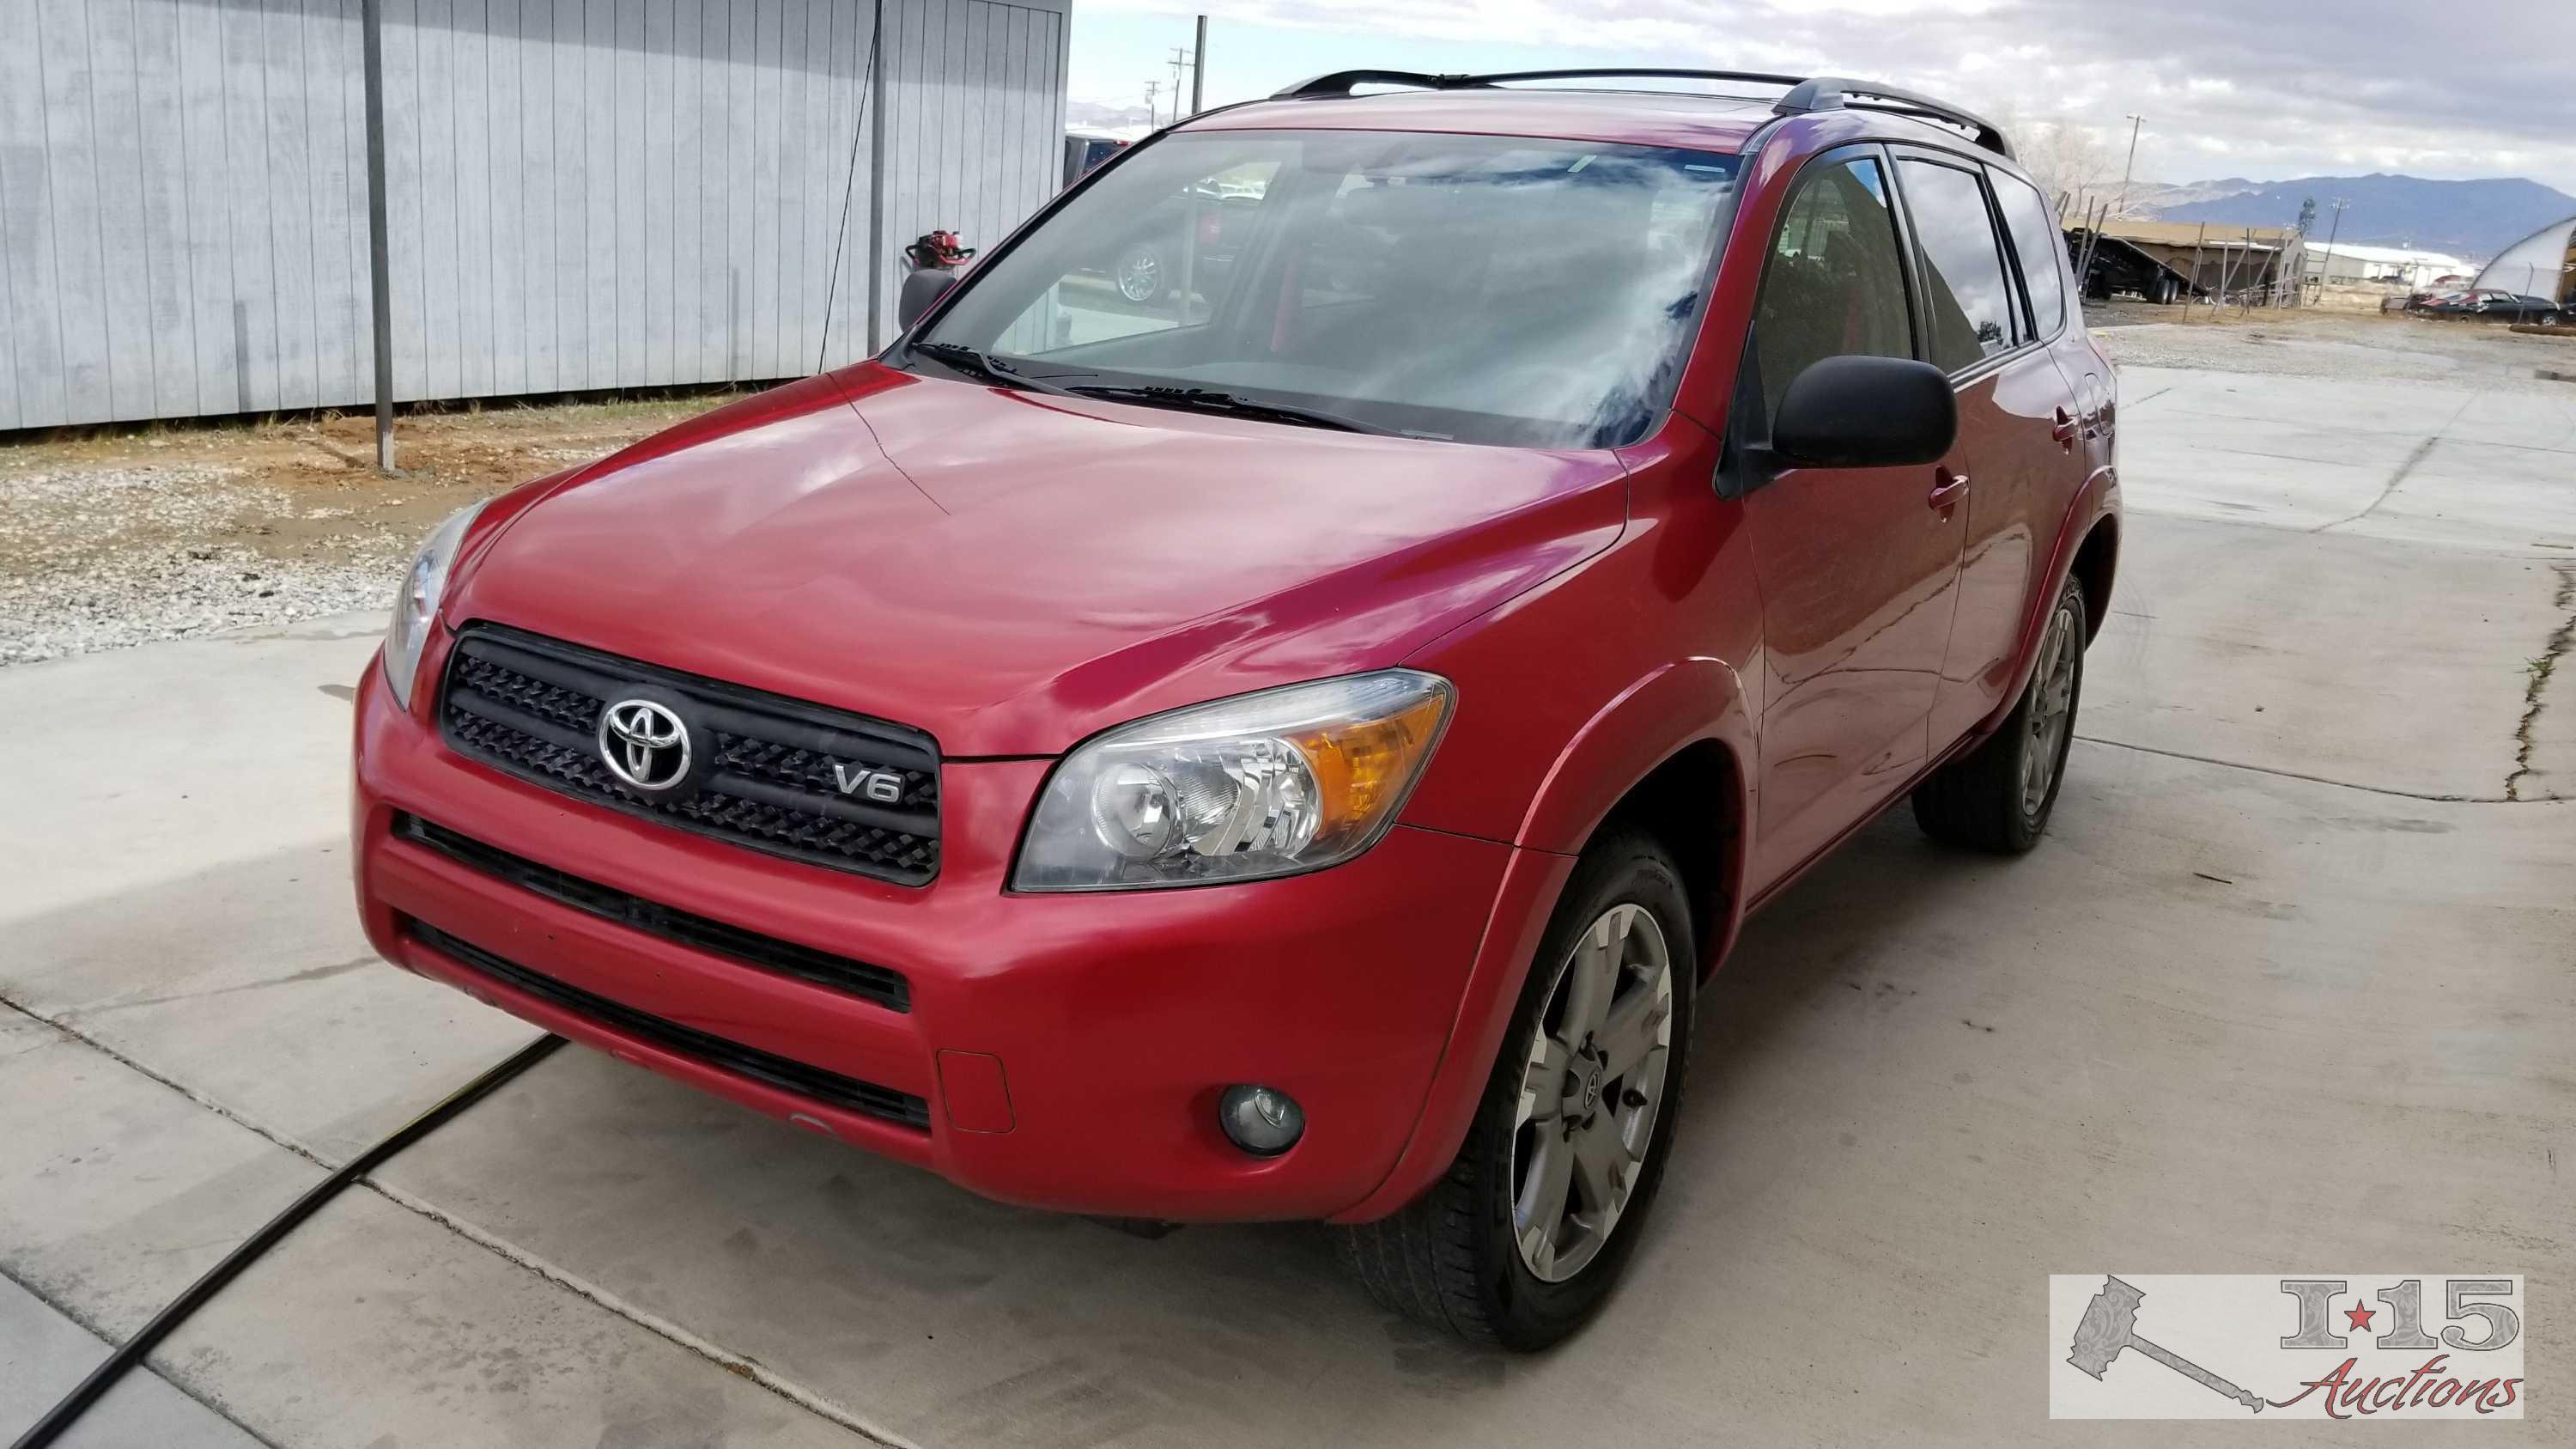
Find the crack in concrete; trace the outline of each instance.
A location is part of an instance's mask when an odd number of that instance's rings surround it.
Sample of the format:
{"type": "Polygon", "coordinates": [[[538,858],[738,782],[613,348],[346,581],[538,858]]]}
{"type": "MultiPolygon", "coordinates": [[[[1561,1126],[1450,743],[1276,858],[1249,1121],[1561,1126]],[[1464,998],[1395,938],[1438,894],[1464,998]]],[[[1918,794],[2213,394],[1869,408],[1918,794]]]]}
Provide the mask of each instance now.
{"type": "Polygon", "coordinates": [[[2309,532],[2322,533],[2362,520],[2384,503],[2423,461],[2440,439],[2439,434],[2423,439],[2407,456],[2389,478],[2378,495],[2363,509],[2349,516],[2316,526],[2309,532]]]}
{"type": "MultiPolygon", "coordinates": [[[[99,1341],[110,1346],[111,1354],[118,1340],[102,1323],[96,1322],[67,1302],[60,1301],[0,1263],[0,1277],[99,1341]]],[[[281,1449],[275,1441],[259,1433],[217,1404],[199,1395],[166,1375],[147,1361],[137,1367],[239,1431],[248,1439],[269,1449],[281,1449]]],[[[53,1405],[49,1402],[43,1412],[50,1412],[53,1405]]]]}
{"type": "Polygon", "coordinates": [[[2321,534],[2366,518],[2386,501],[2426,458],[2437,443],[2444,441],[2449,430],[2481,395],[2473,392],[2444,424],[2418,443],[2392,474],[2379,494],[2361,511],[2350,516],[2317,526],[2308,532],[2321,534]]]}
{"type": "Polygon", "coordinates": [[[2505,780],[2506,799],[2522,801],[2521,782],[2532,773],[2531,760],[2536,744],[2535,729],[2545,707],[2544,691],[2559,661],[2576,647],[2576,565],[2552,564],[2560,581],[2551,605],[2566,616],[2549,637],[2542,654],[2530,662],[2525,693],[2525,710],[2516,729],[2517,749],[2515,767],[2505,780]]]}
{"type": "MultiPolygon", "coordinates": [[[[916,1444],[751,1359],[715,1343],[674,1322],[629,1303],[604,1288],[412,1194],[382,1182],[371,1174],[355,1179],[357,1185],[536,1276],[731,1374],[758,1384],[767,1391],[874,1444],[893,1449],[920,1449],[916,1444]]],[[[95,1051],[325,1171],[338,1166],[295,1139],[185,1085],[72,1026],[0,995],[0,1005],[95,1051]]],[[[83,1327],[111,1343],[118,1340],[54,1304],[83,1327]]],[[[188,1396],[223,1414],[222,1408],[191,1392],[188,1396]]]]}
{"type": "Polygon", "coordinates": [[[224,995],[264,990],[279,986],[320,980],[376,966],[380,958],[368,955],[337,963],[309,968],[279,977],[204,989],[106,1001],[87,1006],[73,1008],[64,1014],[68,1020],[160,1005],[201,1000],[224,995]]]}
{"type": "Polygon", "coordinates": [[[2399,788],[2369,785],[2317,775],[2251,764],[2227,759],[2091,736],[2077,734],[2072,737],[2084,743],[2157,755],[2165,757],[2364,792],[2441,803],[2515,803],[2514,797],[2507,795],[2476,795],[2412,791],[2399,788]]]}
{"type": "Polygon", "coordinates": [[[728,1372],[751,1381],[870,1442],[894,1449],[920,1449],[917,1445],[886,1428],[872,1424],[846,1408],[790,1380],[749,1357],[727,1349],[509,1242],[505,1239],[408,1192],[367,1177],[359,1182],[389,1201],[419,1215],[495,1255],[642,1328],[728,1372]]]}

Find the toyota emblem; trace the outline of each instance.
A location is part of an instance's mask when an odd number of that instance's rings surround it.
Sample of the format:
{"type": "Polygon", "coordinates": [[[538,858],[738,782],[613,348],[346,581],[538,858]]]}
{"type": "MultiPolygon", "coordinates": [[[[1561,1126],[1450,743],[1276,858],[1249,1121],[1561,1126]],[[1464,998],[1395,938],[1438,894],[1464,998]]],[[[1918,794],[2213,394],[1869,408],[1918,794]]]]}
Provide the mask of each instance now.
{"type": "Polygon", "coordinates": [[[651,699],[629,698],[610,703],[602,714],[598,734],[599,753],[615,778],[638,791],[661,792],[675,788],[687,778],[692,757],[690,734],[682,719],[668,707],[651,699]]]}

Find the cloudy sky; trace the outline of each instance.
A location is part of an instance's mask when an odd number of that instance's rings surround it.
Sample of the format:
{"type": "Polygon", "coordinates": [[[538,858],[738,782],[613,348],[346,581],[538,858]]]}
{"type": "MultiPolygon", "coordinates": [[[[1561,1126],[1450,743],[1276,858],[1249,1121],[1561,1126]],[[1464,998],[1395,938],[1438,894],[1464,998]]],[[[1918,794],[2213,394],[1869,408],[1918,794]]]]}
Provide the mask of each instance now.
{"type": "Polygon", "coordinates": [[[1147,78],[1170,80],[1169,48],[1189,44],[1192,12],[1211,14],[1207,103],[1251,98],[1313,73],[1359,65],[1442,71],[1621,63],[1856,75],[1927,89],[1981,109],[2090,127],[2116,159],[2128,142],[2128,113],[2145,116],[2136,174],[2159,182],[2393,171],[2443,178],[2527,176],[2576,194],[2576,0],[2142,0],[1795,0],[1240,0],[1075,0],[1070,85],[1073,100],[1140,105],[1147,78]]]}

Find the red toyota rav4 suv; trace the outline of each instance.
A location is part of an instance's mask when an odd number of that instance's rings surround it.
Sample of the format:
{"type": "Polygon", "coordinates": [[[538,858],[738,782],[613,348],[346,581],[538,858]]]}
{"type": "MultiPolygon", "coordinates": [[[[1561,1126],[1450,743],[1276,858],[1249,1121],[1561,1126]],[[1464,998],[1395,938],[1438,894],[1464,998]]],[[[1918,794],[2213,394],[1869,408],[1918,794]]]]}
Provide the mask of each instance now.
{"type": "Polygon", "coordinates": [[[387,958],[577,1041],[1004,1201],[1131,1219],[1329,1219],[1380,1300],[1442,1327],[1520,1348],[1561,1338],[1599,1304],[1641,1236],[1680,1114],[1694,994],[1753,910],[1899,796],[1935,837],[2000,852],[2028,850],[2049,818],[2117,545],[2109,367],[2076,318],[2060,230],[1992,126],[1932,99],[1852,82],[1691,73],[1789,87],[1777,101],[1367,71],[1170,127],[1071,188],[942,295],[940,275],[907,284],[905,335],[879,357],[749,398],[450,520],[419,555],[356,713],[355,877],[366,930],[387,958]],[[1197,271],[1181,225],[1172,287],[1139,305],[1096,270],[1105,243],[1175,194],[1239,203],[1226,267],[1197,271]]]}

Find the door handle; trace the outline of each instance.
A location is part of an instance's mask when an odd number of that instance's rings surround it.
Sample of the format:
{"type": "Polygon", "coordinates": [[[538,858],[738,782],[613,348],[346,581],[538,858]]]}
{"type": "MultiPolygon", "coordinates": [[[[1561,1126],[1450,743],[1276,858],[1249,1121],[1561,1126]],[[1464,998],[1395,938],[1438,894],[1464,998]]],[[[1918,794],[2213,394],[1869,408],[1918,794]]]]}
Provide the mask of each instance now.
{"type": "Polygon", "coordinates": [[[1967,490],[1970,481],[1968,475],[1954,472],[1946,467],[1936,469],[1935,482],[1927,497],[1927,505],[1935,511],[1945,512],[1955,505],[1961,495],[1967,490]]]}
{"type": "Polygon", "coordinates": [[[2064,447],[2071,451],[2079,435],[2078,420],[2062,405],[2055,409],[2052,437],[2064,447]]]}

